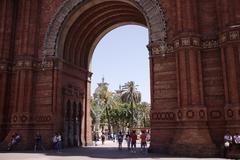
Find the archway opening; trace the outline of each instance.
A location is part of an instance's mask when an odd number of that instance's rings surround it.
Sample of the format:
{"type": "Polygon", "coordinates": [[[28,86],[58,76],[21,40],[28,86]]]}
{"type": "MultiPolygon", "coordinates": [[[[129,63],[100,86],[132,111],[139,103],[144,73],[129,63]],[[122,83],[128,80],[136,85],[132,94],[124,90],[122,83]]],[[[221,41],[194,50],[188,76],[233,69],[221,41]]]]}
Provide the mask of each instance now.
{"type": "MultiPolygon", "coordinates": [[[[132,24],[145,27],[149,30],[148,39],[151,37],[150,26],[143,10],[137,1],[127,0],[112,1],[108,0],[100,1],[94,0],[92,1],[87,1],[84,3],[80,3],[71,13],[63,23],[58,36],[56,48],[57,55],[61,57],[61,69],[62,67],[61,76],[61,85],[68,90],[74,92],[71,99],[82,102],[83,108],[83,121],[81,121],[79,128],[82,132],[79,136],[80,141],[85,145],[90,144],[92,139],[91,130],[91,124],[89,124],[90,118],[90,99],[91,69],[91,62],[94,50],[101,39],[109,32],[121,26],[132,24]]],[[[152,37],[149,43],[154,39],[152,37]]],[[[146,49],[146,44],[144,44],[144,48],[146,49]]],[[[62,95],[68,97],[70,95],[62,95]]],[[[154,33],[158,35],[158,32],[154,33]]]]}
{"type": "MultiPolygon", "coordinates": [[[[91,87],[92,95],[91,99],[92,101],[91,105],[93,122],[93,134],[98,134],[98,137],[104,136],[106,139],[111,141],[116,134],[117,136],[121,130],[124,136],[131,132],[135,129],[140,137],[142,131],[147,132],[148,138],[150,137],[150,73],[148,56],[148,51],[146,47],[148,43],[148,31],[145,27],[134,25],[126,25],[117,28],[106,34],[99,42],[94,52],[92,62],[92,83],[91,87]],[[131,88],[129,84],[133,84],[134,90],[130,92],[131,88]],[[128,99],[128,97],[133,95],[135,99],[128,99]]],[[[124,147],[126,144],[124,140],[124,147]]]]}

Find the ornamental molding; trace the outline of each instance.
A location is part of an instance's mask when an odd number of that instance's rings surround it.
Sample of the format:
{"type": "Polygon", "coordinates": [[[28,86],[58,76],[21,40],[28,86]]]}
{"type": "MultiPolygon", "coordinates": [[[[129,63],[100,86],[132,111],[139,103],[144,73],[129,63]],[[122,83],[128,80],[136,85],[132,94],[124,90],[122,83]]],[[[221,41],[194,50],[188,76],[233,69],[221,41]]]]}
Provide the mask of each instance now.
{"type": "Polygon", "coordinates": [[[240,29],[236,30],[231,30],[220,33],[219,40],[221,44],[228,42],[237,41],[239,41],[240,39],[240,29]]]}
{"type": "Polygon", "coordinates": [[[180,108],[182,109],[176,108],[170,111],[170,110],[153,111],[151,115],[152,116],[152,120],[157,121],[182,121],[182,122],[186,121],[197,122],[203,122],[207,121],[208,117],[207,111],[206,107],[189,107],[185,108],[180,108]]]}
{"type": "Polygon", "coordinates": [[[63,94],[69,96],[79,97],[82,98],[84,94],[84,90],[81,88],[74,86],[70,85],[66,85],[68,86],[63,87],[63,94]]]}

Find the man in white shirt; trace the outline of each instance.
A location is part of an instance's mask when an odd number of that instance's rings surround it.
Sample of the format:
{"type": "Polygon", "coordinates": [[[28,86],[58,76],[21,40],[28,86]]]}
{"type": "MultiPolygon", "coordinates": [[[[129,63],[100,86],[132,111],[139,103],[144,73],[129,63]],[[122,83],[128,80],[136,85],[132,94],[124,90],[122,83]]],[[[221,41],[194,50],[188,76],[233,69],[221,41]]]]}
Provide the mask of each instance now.
{"type": "Polygon", "coordinates": [[[58,133],[57,138],[57,152],[60,152],[61,151],[62,143],[62,138],[60,133],[58,133]]]}
{"type": "Polygon", "coordinates": [[[224,157],[226,158],[227,155],[230,150],[231,150],[232,142],[233,139],[232,136],[228,130],[224,136],[224,157]]]}

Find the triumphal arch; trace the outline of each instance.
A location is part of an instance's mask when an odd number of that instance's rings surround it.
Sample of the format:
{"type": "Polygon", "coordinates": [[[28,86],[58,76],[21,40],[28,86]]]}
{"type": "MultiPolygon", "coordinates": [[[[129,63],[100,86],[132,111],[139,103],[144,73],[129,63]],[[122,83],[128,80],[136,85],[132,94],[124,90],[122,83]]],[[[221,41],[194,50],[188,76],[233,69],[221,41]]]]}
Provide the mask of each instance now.
{"type": "Polygon", "coordinates": [[[148,46],[149,52],[151,88],[151,143],[150,150],[177,155],[200,156],[219,156],[223,141],[223,135],[228,129],[231,133],[240,132],[240,0],[234,0],[100,0],[1,0],[0,5],[0,140],[2,145],[8,141],[13,133],[18,132],[23,136],[21,149],[31,148],[34,142],[34,133],[39,132],[43,135],[44,143],[50,146],[51,138],[55,132],[61,132],[64,137],[64,143],[68,146],[74,146],[91,145],[90,90],[91,78],[90,65],[93,52],[96,45],[105,34],[117,27],[128,24],[134,24],[144,26],[149,30],[149,42],[148,46]]]}

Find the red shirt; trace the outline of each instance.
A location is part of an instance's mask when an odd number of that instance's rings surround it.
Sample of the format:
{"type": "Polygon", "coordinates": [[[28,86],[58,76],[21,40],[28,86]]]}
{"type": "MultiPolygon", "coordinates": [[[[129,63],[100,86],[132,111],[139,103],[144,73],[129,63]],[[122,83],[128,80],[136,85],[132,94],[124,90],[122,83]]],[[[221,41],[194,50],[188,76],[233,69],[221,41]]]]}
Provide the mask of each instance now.
{"type": "Polygon", "coordinates": [[[146,142],[146,135],[145,134],[141,134],[141,142],[146,142]]]}
{"type": "Polygon", "coordinates": [[[136,142],[137,138],[137,135],[135,134],[131,134],[131,140],[132,142],[136,142]]]}

